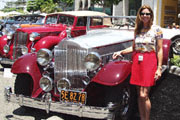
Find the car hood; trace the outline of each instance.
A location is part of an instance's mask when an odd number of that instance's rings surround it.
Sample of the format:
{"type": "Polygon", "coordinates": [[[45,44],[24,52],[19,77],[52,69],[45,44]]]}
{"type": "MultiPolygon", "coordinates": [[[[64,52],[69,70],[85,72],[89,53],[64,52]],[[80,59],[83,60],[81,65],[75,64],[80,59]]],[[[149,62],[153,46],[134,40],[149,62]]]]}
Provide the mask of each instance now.
{"type": "Polygon", "coordinates": [[[61,31],[66,30],[66,26],[65,25],[61,25],[60,24],[56,25],[45,25],[36,27],[32,27],[18,28],[17,31],[25,32],[31,34],[29,33],[36,32],[50,32],[61,31]]]}
{"type": "Polygon", "coordinates": [[[106,28],[108,29],[103,29],[93,30],[86,33],[88,34],[84,35],[74,38],[70,38],[72,39],[64,40],[61,44],[61,41],[59,45],[60,45],[60,46],[64,44],[75,44],[82,48],[88,49],[93,48],[95,48],[103,46],[110,45],[131,40],[135,39],[134,38],[134,31],[132,30],[114,30],[110,29],[106,28]]]}
{"type": "Polygon", "coordinates": [[[163,35],[163,39],[172,39],[174,36],[179,35],[180,35],[180,30],[178,29],[172,29],[162,28],[163,35]]]}

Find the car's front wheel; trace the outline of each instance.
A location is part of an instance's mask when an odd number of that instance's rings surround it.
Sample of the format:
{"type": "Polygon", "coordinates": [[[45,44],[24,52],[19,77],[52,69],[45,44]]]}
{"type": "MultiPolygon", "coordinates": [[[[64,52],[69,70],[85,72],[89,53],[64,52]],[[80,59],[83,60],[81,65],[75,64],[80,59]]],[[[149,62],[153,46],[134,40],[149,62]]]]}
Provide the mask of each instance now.
{"type": "MultiPolygon", "coordinates": [[[[32,78],[27,74],[18,74],[16,78],[15,83],[14,90],[15,94],[20,95],[29,96],[30,98],[32,91],[33,85],[32,78]]],[[[32,111],[32,108],[26,106],[22,106],[20,107],[27,111],[32,111]]]]}
{"type": "Polygon", "coordinates": [[[108,107],[111,113],[111,117],[107,118],[107,120],[131,120],[132,116],[133,118],[134,111],[136,108],[137,99],[136,98],[136,91],[135,87],[129,84],[128,80],[115,86],[107,86],[95,83],[92,82],[86,89],[87,95],[87,105],[93,106],[104,107],[108,107]]]}
{"type": "Polygon", "coordinates": [[[15,89],[15,94],[21,95],[19,94],[26,96],[31,96],[32,91],[32,87],[33,83],[32,85],[32,79],[29,75],[25,74],[18,74],[15,81],[15,87],[14,91],[15,89]]]}
{"type": "Polygon", "coordinates": [[[136,96],[135,88],[128,83],[126,83],[118,90],[120,91],[116,90],[118,91],[113,91],[107,94],[109,96],[105,98],[107,98],[107,102],[109,102],[109,106],[113,105],[112,106],[112,120],[129,120],[133,119],[133,114],[135,107],[136,100],[135,96],[136,96]]]}

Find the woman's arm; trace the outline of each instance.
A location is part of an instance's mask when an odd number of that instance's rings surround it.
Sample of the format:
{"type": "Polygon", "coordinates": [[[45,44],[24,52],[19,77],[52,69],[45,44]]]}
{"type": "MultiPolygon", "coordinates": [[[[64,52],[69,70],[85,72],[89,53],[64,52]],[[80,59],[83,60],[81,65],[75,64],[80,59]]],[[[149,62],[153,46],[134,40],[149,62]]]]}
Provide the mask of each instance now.
{"type": "Polygon", "coordinates": [[[161,39],[157,41],[157,56],[158,64],[157,69],[155,75],[155,80],[159,79],[161,76],[162,72],[162,68],[163,54],[163,40],[161,39]]]}
{"type": "Polygon", "coordinates": [[[161,66],[162,68],[163,55],[163,40],[161,39],[157,41],[157,55],[158,65],[158,69],[162,69],[161,66]]]}
{"type": "Polygon", "coordinates": [[[133,40],[133,45],[125,49],[114,53],[112,57],[113,59],[117,59],[117,57],[123,55],[128,54],[132,52],[133,52],[134,41],[133,40]]]}

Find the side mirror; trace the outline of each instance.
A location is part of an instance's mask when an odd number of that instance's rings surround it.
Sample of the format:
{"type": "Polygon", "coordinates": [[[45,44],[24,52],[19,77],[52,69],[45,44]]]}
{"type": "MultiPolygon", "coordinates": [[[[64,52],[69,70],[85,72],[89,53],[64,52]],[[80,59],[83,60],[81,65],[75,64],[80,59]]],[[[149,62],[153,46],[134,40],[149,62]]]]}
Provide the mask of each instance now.
{"type": "Polygon", "coordinates": [[[71,36],[71,28],[69,27],[66,28],[67,38],[70,38],[71,36]]]}

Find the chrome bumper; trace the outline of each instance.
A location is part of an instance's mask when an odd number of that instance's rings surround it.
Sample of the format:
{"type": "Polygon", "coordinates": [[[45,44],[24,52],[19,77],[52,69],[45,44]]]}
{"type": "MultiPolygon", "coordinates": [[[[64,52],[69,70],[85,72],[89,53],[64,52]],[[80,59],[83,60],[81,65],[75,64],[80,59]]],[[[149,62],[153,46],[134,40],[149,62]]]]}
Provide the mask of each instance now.
{"type": "Polygon", "coordinates": [[[15,61],[7,58],[0,57],[0,64],[5,64],[12,65],[14,62],[15,61]]]}
{"type": "Polygon", "coordinates": [[[19,104],[20,106],[24,106],[46,110],[46,111],[48,114],[50,110],[51,111],[65,114],[74,115],[80,117],[94,118],[97,119],[105,119],[110,120],[112,119],[112,115],[110,111],[111,110],[111,106],[110,108],[106,107],[99,107],[89,106],[73,104],[69,104],[61,102],[55,102],[51,100],[51,95],[52,94],[48,93],[41,98],[41,99],[25,97],[26,96],[20,95],[12,94],[11,88],[10,87],[6,87],[4,93],[5,99],[6,101],[19,104]]]}

